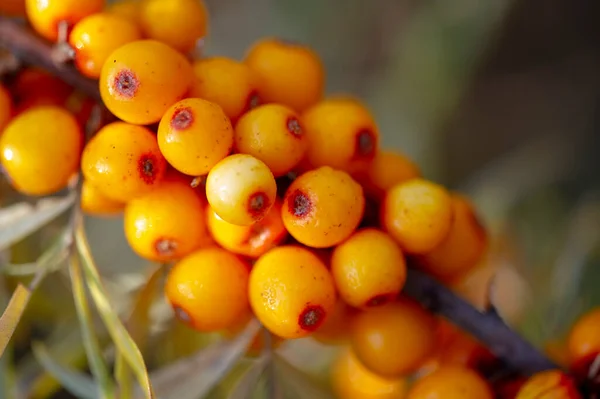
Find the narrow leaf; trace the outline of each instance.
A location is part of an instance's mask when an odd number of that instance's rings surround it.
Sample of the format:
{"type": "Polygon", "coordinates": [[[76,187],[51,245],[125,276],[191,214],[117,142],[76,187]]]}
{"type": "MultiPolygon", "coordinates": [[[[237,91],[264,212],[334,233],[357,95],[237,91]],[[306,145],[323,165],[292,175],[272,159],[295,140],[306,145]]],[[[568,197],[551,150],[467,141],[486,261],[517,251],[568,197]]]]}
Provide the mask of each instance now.
{"type": "Polygon", "coordinates": [[[9,247],[22,239],[57,217],[69,207],[75,201],[75,193],[70,193],[69,195],[58,198],[48,198],[40,199],[34,204],[23,202],[4,208],[0,210],[0,251],[9,247]]]}
{"type": "Polygon", "coordinates": [[[226,340],[220,341],[200,351],[196,354],[183,359],[152,373],[151,378],[159,397],[166,399],[195,399],[203,397],[225,376],[243,355],[260,329],[259,324],[254,318],[234,340],[226,340]]]}
{"type": "Polygon", "coordinates": [[[100,315],[103,320],[112,339],[119,352],[123,355],[131,367],[145,393],[145,397],[150,399],[155,397],[153,391],[142,354],[118,316],[113,310],[101,281],[99,273],[92,256],[83,227],[81,217],[75,231],[75,239],[78,251],[82,258],[87,285],[100,315]]]}
{"type": "Polygon", "coordinates": [[[297,398],[302,399],[330,399],[334,397],[329,391],[313,378],[311,376],[295,367],[286,360],[277,354],[273,355],[274,363],[274,367],[283,384],[287,386],[286,392],[290,391],[294,393],[297,398]]]}
{"type": "Polygon", "coordinates": [[[239,379],[228,396],[228,399],[245,399],[251,396],[251,394],[258,384],[259,378],[264,371],[270,358],[266,356],[261,356],[249,367],[239,379]]]}
{"type": "Polygon", "coordinates": [[[20,283],[16,288],[4,312],[0,318],[0,357],[3,354],[15,330],[26,307],[31,297],[31,291],[20,283]]]}
{"type": "Polygon", "coordinates": [[[45,370],[58,380],[64,388],[77,397],[83,399],[98,399],[99,386],[90,378],[82,373],[66,367],[57,362],[51,355],[43,343],[35,342],[32,345],[32,351],[35,357],[45,370]]]}
{"type": "MultiPolygon", "coordinates": [[[[160,281],[164,274],[162,264],[158,267],[154,268],[146,282],[136,295],[132,311],[126,323],[127,330],[140,349],[142,349],[145,345],[150,327],[150,316],[149,312],[158,291],[160,281]]],[[[122,354],[118,352],[115,364],[115,375],[119,388],[119,399],[130,399],[133,395],[133,387],[131,382],[132,376],[131,369],[122,354]]]]}
{"type": "Polygon", "coordinates": [[[71,278],[71,282],[75,304],[87,357],[92,373],[100,385],[100,397],[109,399],[114,397],[115,389],[99,345],[98,340],[94,332],[94,328],[92,316],[89,307],[78,257],[75,253],[71,258],[69,269],[71,278]]]}

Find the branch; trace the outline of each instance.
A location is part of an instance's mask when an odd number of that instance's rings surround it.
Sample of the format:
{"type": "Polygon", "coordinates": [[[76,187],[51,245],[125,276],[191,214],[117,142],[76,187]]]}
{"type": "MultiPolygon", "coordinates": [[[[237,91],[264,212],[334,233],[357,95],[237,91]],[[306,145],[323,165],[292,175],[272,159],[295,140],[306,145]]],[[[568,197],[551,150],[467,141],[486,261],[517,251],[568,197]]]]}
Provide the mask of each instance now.
{"type": "Polygon", "coordinates": [[[432,312],[440,314],[464,330],[470,333],[482,343],[508,366],[524,374],[531,374],[541,371],[560,368],[528,342],[506,325],[495,311],[490,311],[482,313],[437,281],[421,272],[409,268],[407,280],[403,293],[421,303],[432,312]]]}
{"type": "Polygon", "coordinates": [[[0,47],[5,48],[15,55],[23,62],[29,64],[38,66],[42,68],[95,99],[99,101],[101,100],[97,81],[83,77],[73,66],[65,63],[55,63],[52,56],[52,46],[37,36],[31,31],[18,22],[7,17],[0,16],[0,47]]]}

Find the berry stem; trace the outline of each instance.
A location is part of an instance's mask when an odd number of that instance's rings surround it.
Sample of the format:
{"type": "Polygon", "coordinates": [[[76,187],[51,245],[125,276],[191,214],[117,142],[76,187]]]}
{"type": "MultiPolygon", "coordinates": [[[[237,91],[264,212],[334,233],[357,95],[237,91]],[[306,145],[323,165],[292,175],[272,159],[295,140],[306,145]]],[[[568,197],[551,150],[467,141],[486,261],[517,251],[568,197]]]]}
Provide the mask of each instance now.
{"type": "Polygon", "coordinates": [[[101,99],[97,82],[93,80],[86,78],[79,74],[73,66],[68,64],[55,62],[53,55],[53,47],[38,37],[20,23],[7,17],[0,16],[0,47],[7,49],[18,57],[23,63],[39,66],[95,99],[100,101],[101,99]]]}
{"type": "Polygon", "coordinates": [[[438,313],[454,323],[459,327],[470,333],[482,343],[508,366],[521,373],[528,375],[541,371],[560,368],[539,351],[531,344],[505,324],[498,314],[493,310],[482,313],[434,279],[417,270],[409,269],[405,286],[403,292],[417,301],[434,313],[438,313]]]}

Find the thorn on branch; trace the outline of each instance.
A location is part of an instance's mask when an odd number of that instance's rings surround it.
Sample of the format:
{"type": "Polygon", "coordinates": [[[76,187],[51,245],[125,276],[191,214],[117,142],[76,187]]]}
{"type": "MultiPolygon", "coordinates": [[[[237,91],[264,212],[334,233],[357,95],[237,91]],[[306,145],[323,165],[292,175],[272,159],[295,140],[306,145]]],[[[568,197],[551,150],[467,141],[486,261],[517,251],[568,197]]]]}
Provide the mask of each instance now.
{"type": "Polygon", "coordinates": [[[24,63],[39,66],[98,101],[101,101],[98,84],[95,80],[89,79],[81,75],[73,66],[66,63],[57,62],[54,54],[54,47],[44,41],[20,23],[7,17],[0,16],[0,48],[6,49],[24,63]]]}

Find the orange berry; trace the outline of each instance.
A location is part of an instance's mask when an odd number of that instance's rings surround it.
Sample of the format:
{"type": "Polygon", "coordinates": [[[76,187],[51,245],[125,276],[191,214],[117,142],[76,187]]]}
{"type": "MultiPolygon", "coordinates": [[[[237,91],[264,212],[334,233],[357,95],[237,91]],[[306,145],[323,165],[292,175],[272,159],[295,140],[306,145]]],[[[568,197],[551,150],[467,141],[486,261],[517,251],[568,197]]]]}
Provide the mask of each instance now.
{"type": "Polygon", "coordinates": [[[187,98],[176,103],[168,109],[162,117],[159,125],[157,137],[161,152],[173,167],[183,173],[194,176],[206,175],[215,165],[229,154],[233,145],[233,128],[229,120],[219,105],[199,98],[187,98]]]}
{"type": "Polygon", "coordinates": [[[302,160],[308,144],[302,124],[296,112],[289,108],[278,104],[267,104],[256,108],[243,115],[236,125],[235,132],[235,145],[238,152],[249,154],[263,161],[271,170],[277,178],[288,173],[302,160]]]}
{"type": "Polygon", "coordinates": [[[131,248],[141,257],[151,260],[163,262],[181,258],[202,247],[207,246],[207,239],[208,233],[205,222],[204,204],[201,198],[192,187],[179,180],[165,180],[153,190],[145,195],[128,202],[125,209],[124,220],[125,235],[131,248]]]}
{"type": "Polygon", "coordinates": [[[578,392],[573,379],[559,370],[548,370],[533,375],[522,385],[515,398],[516,399],[579,399],[583,397],[578,392]]]}
{"type": "Polygon", "coordinates": [[[250,303],[254,313],[263,326],[274,334],[284,338],[301,338],[317,330],[333,310],[336,300],[336,296],[332,278],[324,264],[310,250],[297,246],[290,245],[274,248],[258,259],[254,265],[250,275],[249,291],[250,303]]]}
{"type": "Polygon", "coordinates": [[[199,250],[187,256],[176,264],[169,272],[165,286],[166,297],[173,308],[178,318],[196,330],[207,332],[216,331],[233,326],[246,314],[248,307],[248,289],[249,267],[239,258],[223,249],[214,247],[199,250]]]}
{"type": "Polygon", "coordinates": [[[195,80],[190,93],[190,97],[202,98],[215,103],[222,107],[226,115],[234,122],[246,111],[260,104],[257,88],[256,78],[252,70],[245,64],[226,57],[210,57],[195,61],[192,66],[195,74],[195,80]]]}
{"type": "Polygon", "coordinates": [[[337,97],[324,100],[309,108],[302,114],[302,118],[308,139],[309,145],[306,156],[308,163],[314,167],[327,166],[348,171],[352,173],[366,168],[376,155],[379,145],[379,131],[373,118],[368,109],[357,100],[337,97]]]}
{"type": "Polygon", "coordinates": [[[10,85],[10,89],[13,99],[15,107],[15,113],[19,113],[34,106],[45,105],[51,105],[64,106],[73,91],[71,87],[59,79],[38,68],[27,67],[20,71],[10,85]]]}
{"type": "Polygon", "coordinates": [[[75,57],[74,62],[79,71],[83,74],[91,78],[98,78],[104,63],[114,50],[127,43],[141,39],[141,33],[137,25],[129,20],[114,14],[104,12],[94,14],[84,18],[74,26],[69,36],[69,43],[75,51],[75,57]]]}
{"type": "Polygon", "coordinates": [[[86,16],[103,11],[105,0],[99,0],[26,0],[26,7],[27,19],[34,29],[44,38],[54,42],[58,39],[59,24],[64,21],[71,27],[86,16]]]}
{"type": "Polygon", "coordinates": [[[323,95],[325,75],[322,63],[318,55],[306,46],[277,39],[269,38],[258,41],[250,48],[244,62],[257,74],[261,99],[267,103],[277,103],[288,106],[300,112],[319,101],[323,95]]]}
{"type": "Polygon", "coordinates": [[[444,366],[430,374],[416,381],[410,390],[408,395],[408,399],[429,399],[433,398],[456,399],[493,399],[494,396],[490,386],[479,374],[469,368],[457,366],[444,366]]]}
{"type": "Polygon", "coordinates": [[[85,178],[110,198],[125,202],[151,191],[163,178],[166,170],[167,164],[159,150],[155,135],[147,128],[122,122],[113,122],[101,128],[85,147],[82,157],[82,171],[85,178]]]}
{"type": "Polygon", "coordinates": [[[573,363],[579,363],[588,361],[600,355],[600,306],[589,311],[580,317],[572,327],[569,333],[567,341],[570,358],[573,363]]]}
{"type": "Polygon", "coordinates": [[[438,341],[440,349],[438,357],[440,365],[454,365],[467,367],[480,370],[485,370],[496,364],[496,359],[490,351],[473,337],[446,321],[440,321],[437,326],[446,326],[446,332],[438,331],[438,341]]]}
{"type": "Polygon", "coordinates": [[[348,238],[359,224],[364,211],[365,201],[361,186],[352,179],[347,173],[327,167],[322,167],[299,176],[290,186],[285,194],[282,210],[282,219],[287,230],[296,240],[305,245],[317,248],[324,248],[336,245],[348,238]]]}
{"type": "Polygon", "coordinates": [[[388,191],[381,208],[382,225],[399,243],[402,249],[408,253],[415,254],[423,254],[433,250],[449,235],[453,217],[451,196],[445,188],[437,184],[420,178],[416,178],[397,185],[388,191]]]}
{"type": "Polygon", "coordinates": [[[386,191],[398,184],[420,176],[421,174],[419,166],[402,154],[394,151],[386,150],[379,150],[376,154],[366,170],[358,173],[360,174],[355,178],[363,185],[366,193],[377,199],[382,199],[385,195],[386,191]]]}
{"type": "Polygon", "coordinates": [[[37,196],[52,194],[65,188],[70,180],[78,171],[83,139],[82,134],[76,120],[68,111],[63,108],[52,106],[45,106],[32,109],[13,118],[5,128],[0,138],[0,161],[11,181],[14,188],[23,194],[37,196]]]}
{"type": "Polygon", "coordinates": [[[140,0],[119,0],[111,3],[107,6],[106,11],[112,14],[120,16],[132,22],[141,29],[140,14],[140,0]]]}
{"type": "Polygon", "coordinates": [[[138,124],[149,124],[158,122],[169,107],[184,97],[190,88],[193,80],[193,71],[190,63],[183,55],[167,45],[161,42],[153,40],[139,40],[125,44],[111,53],[102,68],[99,82],[102,99],[107,108],[116,116],[126,122],[138,124]]]}
{"type": "Polygon", "coordinates": [[[331,261],[331,270],[338,292],[345,302],[354,307],[369,307],[382,305],[397,297],[406,280],[406,264],[403,254],[398,245],[388,234],[373,228],[367,228],[356,232],[349,238],[335,248],[331,261]]]}
{"type": "Polygon", "coordinates": [[[287,233],[281,219],[281,203],[277,198],[275,203],[263,219],[249,226],[240,226],[229,223],[220,218],[210,207],[207,207],[207,225],[212,237],[219,245],[228,250],[235,253],[252,258],[257,258],[280,243],[286,237],[287,233]]]}
{"type": "Polygon", "coordinates": [[[98,189],[86,180],[84,180],[82,186],[81,197],[80,201],[82,210],[89,215],[98,216],[113,216],[122,213],[125,207],[125,202],[117,201],[107,197],[98,189]]]}
{"type": "MultiPolygon", "coordinates": [[[[318,341],[327,344],[333,345],[343,343],[347,341],[349,337],[349,328],[351,325],[353,318],[358,312],[356,309],[351,307],[345,303],[342,299],[338,297],[334,309],[328,316],[324,323],[320,326],[318,330],[313,333],[312,337],[318,341]]],[[[319,256],[318,252],[316,255],[319,256]]]]}
{"type": "Polygon", "coordinates": [[[11,97],[9,92],[4,86],[0,84],[0,135],[4,128],[8,123],[12,116],[12,107],[13,109],[11,97]]]}
{"type": "Polygon", "coordinates": [[[353,350],[364,365],[372,371],[382,376],[393,378],[404,376],[417,370],[428,358],[434,352],[436,345],[436,321],[434,317],[416,303],[405,298],[382,306],[370,309],[362,312],[355,317],[351,332],[351,342],[353,350]]]}
{"type": "Polygon", "coordinates": [[[445,239],[434,250],[420,257],[420,263],[428,272],[444,281],[448,281],[457,278],[466,274],[479,264],[487,248],[488,241],[487,232],[479,220],[472,205],[468,199],[460,195],[454,194],[451,198],[452,211],[453,217],[449,232],[445,239]]]}
{"type": "Polygon", "coordinates": [[[373,373],[364,366],[356,357],[350,348],[345,348],[338,356],[332,366],[332,370],[331,379],[333,388],[339,399],[405,399],[408,388],[408,382],[404,379],[388,379],[373,373]]]}
{"type": "Polygon", "coordinates": [[[194,49],[197,41],[206,35],[208,22],[208,16],[203,0],[142,0],[140,7],[140,20],[144,33],[148,38],[160,41],[170,46],[183,53],[187,53],[194,49]]]}
{"type": "Polygon", "coordinates": [[[235,154],[224,159],[215,165],[208,174],[206,181],[206,191],[207,199],[214,212],[222,219],[232,224],[243,226],[248,226],[264,218],[274,204],[277,189],[275,180],[269,168],[261,161],[249,155],[241,154],[235,154]]]}
{"type": "Polygon", "coordinates": [[[25,16],[26,11],[25,6],[25,0],[3,0],[0,4],[0,15],[5,16],[25,16]]]}

